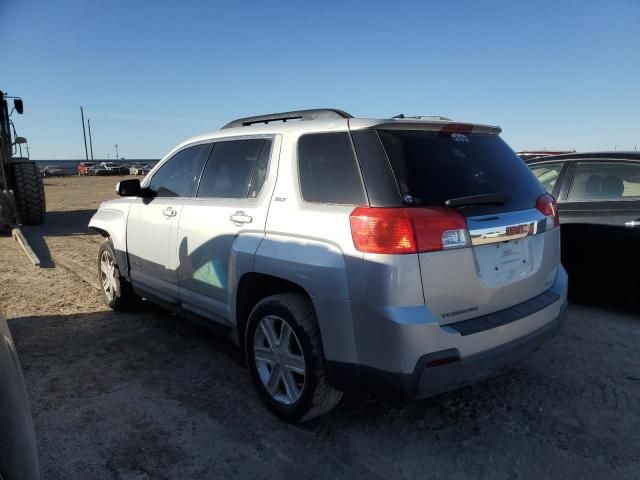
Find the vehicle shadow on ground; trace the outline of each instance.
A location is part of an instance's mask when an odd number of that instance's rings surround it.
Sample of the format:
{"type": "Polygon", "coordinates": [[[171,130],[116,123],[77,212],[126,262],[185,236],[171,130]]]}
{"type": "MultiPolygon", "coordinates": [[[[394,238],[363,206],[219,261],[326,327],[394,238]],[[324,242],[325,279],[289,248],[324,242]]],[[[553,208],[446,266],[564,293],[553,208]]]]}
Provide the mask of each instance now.
{"type": "Polygon", "coordinates": [[[98,234],[87,226],[96,209],[86,209],[84,210],[60,211],[53,211],[47,212],[45,221],[42,225],[22,226],[21,229],[27,240],[40,260],[42,268],[53,268],[55,264],[48,246],[45,237],[55,237],[85,235],[96,235],[98,234]]]}
{"type": "Polygon", "coordinates": [[[612,332],[597,318],[579,318],[535,354],[498,377],[423,401],[390,400],[352,393],[330,414],[301,425],[285,424],[270,414],[258,399],[239,352],[229,340],[144,302],[137,311],[126,313],[107,311],[73,315],[27,316],[9,320],[30,395],[45,478],[83,478],[89,470],[91,478],[126,478],[143,475],[147,478],[271,478],[289,478],[304,470],[309,478],[420,478],[436,464],[443,477],[460,478],[461,468],[471,473],[466,477],[517,478],[513,465],[537,478],[544,477],[548,465],[554,465],[554,473],[563,478],[577,478],[580,471],[606,475],[605,464],[585,462],[585,458],[598,458],[603,442],[610,443],[613,461],[623,465],[637,453],[629,433],[640,429],[635,396],[598,372],[598,368],[610,371],[606,364],[611,345],[598,343],[602,332],[612,332]],[[583,351],[585,340],[591,348],[587,357],[566,353],[577,335],[590,334],[598,338],[580,340],[578,351],[583,351]],[[620,417],[620,425],[603,428],[596,424],[620,417]],[[595,389],[607,382],[604,398],[595,389]],[[606,432],[612,427],[617,433],[611,438],[606,432]],[[586,407],[597,400],[597,409],[586,407]]]}

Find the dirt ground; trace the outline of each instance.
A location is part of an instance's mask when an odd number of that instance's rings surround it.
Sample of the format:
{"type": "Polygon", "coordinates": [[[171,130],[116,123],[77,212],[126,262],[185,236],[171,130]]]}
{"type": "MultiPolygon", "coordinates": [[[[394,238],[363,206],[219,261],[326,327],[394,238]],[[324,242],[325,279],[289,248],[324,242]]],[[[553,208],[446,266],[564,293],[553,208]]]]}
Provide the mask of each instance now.
{"type": "Polygon", "coordinates": [[[35,269],[11,237],[0,237],[0,307],[9,319],[30,394],[45,479],[108,479],[269,478],[510,479],[639,479],[640,469],[640,317],[609,308],[571,305],[562,332],[534,355],[502,375],[483,383],[422,401],[406,402],[350,394],[331,414],[302,425],[290,425],[277,420],[262,407],[236,351],[227,341],[148,304],[132,314],[108,311],[101,302],[95,276],[97,249],[101,239],[85,227],[100,202],[114,196],[115,177],[71,177],[45,181],[49,214],[46,225],[27,229],[27,236],[43,259],[45,268],[35,269]]]}

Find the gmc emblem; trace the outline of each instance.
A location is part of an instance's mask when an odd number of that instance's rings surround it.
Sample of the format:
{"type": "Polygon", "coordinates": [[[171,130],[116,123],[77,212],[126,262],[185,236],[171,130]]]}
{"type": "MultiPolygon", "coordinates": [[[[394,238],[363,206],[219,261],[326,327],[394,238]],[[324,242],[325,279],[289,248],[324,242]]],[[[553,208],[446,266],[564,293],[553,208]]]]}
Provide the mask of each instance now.
{"type": "Polygon", "coordinates": [[[530,225],[528,224],[521,224],[523,225],[518,225],[510,226],[506,227],[506,235],[508,236],[519,235],[526,235],[528,234],[530,229],[530,225]]]}

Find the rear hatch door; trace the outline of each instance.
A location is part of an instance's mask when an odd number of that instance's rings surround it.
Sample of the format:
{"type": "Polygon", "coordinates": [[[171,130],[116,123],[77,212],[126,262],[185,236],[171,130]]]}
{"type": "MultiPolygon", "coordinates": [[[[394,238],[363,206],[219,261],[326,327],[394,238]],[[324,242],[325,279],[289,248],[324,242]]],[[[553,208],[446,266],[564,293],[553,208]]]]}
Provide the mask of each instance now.
{"type": "Polygon", "coordinates": [[[469,236],[469,246],[418,254],[425,302],[442,325],[496,312],[526,301],[546,291],[553,284],[559,263],[559,229],[536,206],[537,199],[546,192],[524,163],[496,133],[474,133],[469,125],[435,131],[431,129],[377,129],[405,203],[408,208],[451,206],[466,218],[469,236]]]}

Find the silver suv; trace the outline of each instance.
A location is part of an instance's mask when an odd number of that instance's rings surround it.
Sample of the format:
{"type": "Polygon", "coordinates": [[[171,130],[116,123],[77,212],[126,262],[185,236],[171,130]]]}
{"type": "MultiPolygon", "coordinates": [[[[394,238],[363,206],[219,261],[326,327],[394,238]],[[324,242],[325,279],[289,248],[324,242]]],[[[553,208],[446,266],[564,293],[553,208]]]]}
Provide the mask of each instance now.
{"type": "Polygon", "coordinates": [[[261,399],[277,415],[293,422],[323,414],[336,405],[345,389],[371,390],[420,398],[446,391],[489,377],[527,355],[558,331],[566,303],[567,275],[560,263],[560,235],[556,204],[512,150],[500,139],[498,127],[456,122],[440,117],[399,117],[388,119],[357,119],[340,110],[327,109],[291,112],[238,119],[213,134],[192,138],[176,147],[142,180],[121,180],[116,192],[124,198],[103,203],[89,224],[106,238],[99,251],[98,268],[104,295],[111,308],[122,309],[144,297],[193,319],[222,325],[244,352],[251,375],[261,399]]]}

